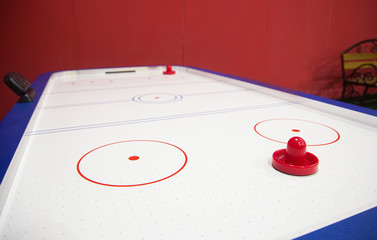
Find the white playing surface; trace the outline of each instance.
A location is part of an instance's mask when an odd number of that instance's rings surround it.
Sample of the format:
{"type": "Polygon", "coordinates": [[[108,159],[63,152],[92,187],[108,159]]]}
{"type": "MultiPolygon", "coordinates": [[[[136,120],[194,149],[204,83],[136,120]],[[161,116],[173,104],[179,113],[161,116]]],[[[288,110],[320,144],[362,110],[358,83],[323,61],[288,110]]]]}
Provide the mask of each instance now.
{"type": "Polygon", "coordinates": [[[173,67],[176,75],[163,75],[164,67],[138,67],[134,68],[83,70],[55,73],[49,81],[19,146],[1,186],[0,199],[0,239],[253,239],[288,239],[302,235],[368,209],[377,205],[377,163],[376,158],[377,122],[375,117],[281,92],[184,67],[173,67]],[[314,175],[302,177],[292,176],[276,171],[271,165],[273,151],[287,147],[285,143],[293,136],[302,136],[308,144],[307,150],[319,157],[319,171],[314,175]],[[137,70],[135,72],[105,74],[105,71],[137,70]]]}

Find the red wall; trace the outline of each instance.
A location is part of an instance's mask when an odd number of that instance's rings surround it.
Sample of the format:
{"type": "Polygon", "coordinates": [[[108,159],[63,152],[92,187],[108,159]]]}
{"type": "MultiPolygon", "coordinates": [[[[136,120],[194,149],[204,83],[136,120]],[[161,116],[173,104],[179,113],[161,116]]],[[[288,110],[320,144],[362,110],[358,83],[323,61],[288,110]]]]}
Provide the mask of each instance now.
{"type": "MultiPolygon", "coordinates": [[[[15,1],[0,1],[0,78],[10,71],[18,71],[32,81],[39,73],[69,69],[84,68],[171,64],[195,66],[221,72],[254,79],[331,98],[339,98],[341,86],[340,53],[355,42],[369,38],[377,38],[377,1],[371,0],[249,0],[113,0],[106,1],[94,0],[72,0],[68,1],[48,0],[32,1],[19,0],[15,1]]],[[[0,120],[18,99],[1,81],[0,86],[0,120]]]]}
{"type": "Polygon", "coordinates": [[[377,38],[377,1],[373,0],[307,0],[231,1],[209,1],[191,0],[185,2],[185,29],[184,64],[193,65],[217,71],[254,79],[330,98],[339,98],[342,85],[341,78],[340,53],[356,42],[370,38],[377,38]]]}
{"type": "MultiPolygon", "coordinates": [[[[8,71],[18,71],[32,82],[40,73],[69,69],[145,65],[172,64],[183,65],[183,2],[175,0],[107,0],[72,0],[68,1],[50,0],[29,1],[25,0],[18,0],[14,1],[0,1],[0,75],[1,79],[8,71]]],[[[0,118],[1,120],[19,98],[1,81],[0,86],[0,118]]]]}

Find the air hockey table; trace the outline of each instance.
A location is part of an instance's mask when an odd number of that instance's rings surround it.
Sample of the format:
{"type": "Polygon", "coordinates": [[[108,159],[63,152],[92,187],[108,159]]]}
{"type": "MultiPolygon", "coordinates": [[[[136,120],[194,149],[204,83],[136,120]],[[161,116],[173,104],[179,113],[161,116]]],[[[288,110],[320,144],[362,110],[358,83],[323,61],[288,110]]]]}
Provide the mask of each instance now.
{"type": "Polygon", "coordinates": [[[250,80],[192,67],[173,66],[174,74],[164,74],[165,66],[138,67],[74,70],[41,74],[31,85],[37,92],[37,99],[32,103],[16,104],[0,125],[1,174],[0,197],[0,239],[250,239],[377,239],[377,111],[339,102],[250,80]],[[287,141],[295,135],[305,140],[307,150],[319,159],[318,169],[314,174],[299,176],[283,173],[272,166],[274,152],[287,147],[287,141]]]}

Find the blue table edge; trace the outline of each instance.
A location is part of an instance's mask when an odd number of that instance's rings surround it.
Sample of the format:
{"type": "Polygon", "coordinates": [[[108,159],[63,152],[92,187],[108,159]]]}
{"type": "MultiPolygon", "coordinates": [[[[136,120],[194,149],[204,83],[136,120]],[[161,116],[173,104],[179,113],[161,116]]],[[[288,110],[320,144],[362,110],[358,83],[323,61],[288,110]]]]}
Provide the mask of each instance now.
{"type": "MultiPolygon", "coordinates": [[[[43,91],[49,79],[54,72],[48,72],[39,75],[33,82],[31,86],[37,93],[35,100],[31,103],[16,103],[0,123],[0,180],[2,181],[19,143],[43,91]]],[[[301,240],[308,239],[377,239],[377,206],[370,209],[330,225],[296,238],[301,240]]],[[[226,77],[253,84],[293,94],[318,101],[360,112],[374,116],[377,116],[377,111],[327,98],[317,96],[299,91],[276,86],[269,84],[245,78],[217,72],[196,67],[182,65],[181,67],[189,68],[226,77]]]]}

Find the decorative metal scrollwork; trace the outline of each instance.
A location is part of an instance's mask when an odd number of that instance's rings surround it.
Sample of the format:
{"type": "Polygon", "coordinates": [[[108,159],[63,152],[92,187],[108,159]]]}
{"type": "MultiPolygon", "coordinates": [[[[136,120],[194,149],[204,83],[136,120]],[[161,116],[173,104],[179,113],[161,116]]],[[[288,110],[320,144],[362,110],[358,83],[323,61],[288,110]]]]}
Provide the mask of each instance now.
{"type": "Polygon", "coordinates": [[[355,49],[357,53],[364,53],[368,52],[375,53],[377,52],[377,43],[372,41],[370,42],[366,42],[366,43],[355,46],[355,49]]]}
{"type": "Polygon", "coordinates": [[[364,78],[365,84],[373,86],[376,85],[377,79],[374,74],[373,72],[367,72],[364,74],[364,78]]]}
{"type": "Polygon", "coordinates": [[[343,98],[351,98],[356,96],[357,97],[361,97],[361,95],[358,91],[357,92],[354,88],[352,84],[347,84],[345,81],[344,85],[345,83],[344,89],[343,98]]]}
{"type": "Polygon", "coordinates": [[[376,86],[377,82],[377,78],[375,74],[376,72],[377,74],[377,68],[375,65],[371,64],[363,64],[354,70],[346,79],[348,82],[361,85],[376,86]],[[366,71],[365,68],[369,69],[373,69],[370,71],[366,71]]]}
{"type": "Polygon", "coordinates": [[[374,73],[372,72],[366,72],[362,73],[358,72],[355,72],[351,74],[347,79],[348,82],[355,83],[362,85],[366,85],[375,86],[377,82],[377,79],[374,73]]]}

